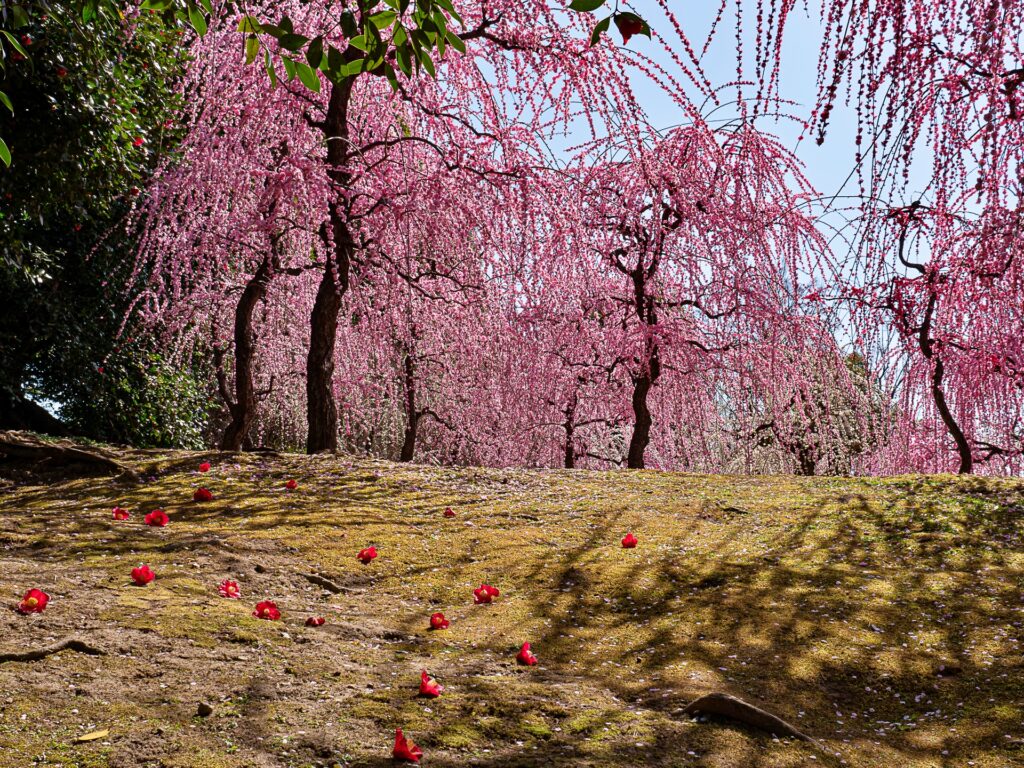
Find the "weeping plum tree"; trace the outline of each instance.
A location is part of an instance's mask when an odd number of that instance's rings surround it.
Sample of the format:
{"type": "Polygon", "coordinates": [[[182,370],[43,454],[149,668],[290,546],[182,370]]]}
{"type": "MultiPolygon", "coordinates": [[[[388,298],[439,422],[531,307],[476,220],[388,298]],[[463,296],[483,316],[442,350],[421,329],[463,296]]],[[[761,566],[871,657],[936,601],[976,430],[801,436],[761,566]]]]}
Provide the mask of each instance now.
{"type": "Polygon", "coordinates": [[[972,473],[979,462],[995,460],[1010,470],[1021,467],[1020,413],[1024,407],[1019,334],[1006,329],[1021,328],[1022,263],[1019,236],[1013,236],[1022,219],[1021,174],[1024,167],[1024,37],[1024,5],[1003,0],[957,0],[941,4],[883,0],[871,4],[848,0],[823,0],[825,31],[819,68],[819,100],[811,121],[819,143],[824,142],[842,86],[849,86],[856,113],[856,143],[864,201],[859,211],[856,250],[860,262],[847,286],[836,290],[835,299],[848,303],[873,368],[888,374],[888,385],[903,404],[900,432],[878,470],[954,469],[972,473]],[[916,192],[910,184],[923,167],[928,177],[916,192]]]}
{"type": "MultiPolygon", "coordinates": [[[[798,192],[790,188],[790,176],[800,177],[797,163],[778,144],[749,126],[724,132],[697,125],[651,139],[626,160],[596,166],[585,181],[583,215],[586,230],[597,234],[587,246],[601,257],[608,300],[618,307],[626,346],[616,351],[631,380],[633,421],[626,457],[628,468],[643,468],[654,420],[649,401],[667,368],[701,368],[707,376],[724,364],[724,354],[755,354],[760,351],[745,331],[751,319],[779,323],[790,305],[799,264],[813,260],[822,247],[811,220],[799,206],[798,192]]],[[[757,365],[771,366],[772,358],[761,358],[757,365]]]]}
{"type": "Polygon", "coordinates": [[[422,3],[374,12],[375,2],[342,12],[301,3],[270,3],[242,19],[213,19],[208,33],[193,46],[194,63],[185,86],[192,105],[182,154],[155,185],[156,196],[174,197],[185,221],[166,215],[155,223],[143,253],[149,259],[160,241],[177,240],[177,250],[156,256],[159,275],[190,273],[197,243],[224,240],[200,259],[201,265],[247,234],[237,224],[263,228],[252,206],[239,208],[234,198],[246,196],[249,183],[226,172],[217,162],[232,154],[251,158],[243,164],[253,173],[266,173],[272,148],[287,142],[290,165],[300,170],[305,188],[285,203],[278,214],[295,225],[307,242],[293,245],[293,259],[322,245],[321,277],[310,312],[306,377],[307,451],[334,450],[338,444],[338,418],[334,387],[335,346],[342,304],[359,261],[389,222],[389,211],[400,209],[422,184],[420,177],[445,177],[451,195],[526,173],[544,152],[544,136],[565,129],[581,101],[597,120],[612,107],[609,91],[626,91],[613,48],[590,46],[591,16],[557,17],[545,2],[442,3],[426,14],[422,3]],[[232,213],[223,230],[211,237],[204,216],[215,207],[232,213]],[[287,24],[271,26],[257,19],[286,12],[287,24]],[[510,115],[532,113],[532,125],[525,132],[510,115]],[[266,65],[261,70],[246,65],[263,50],[266,65]],[[289,79],[278,82],[274,61],[282,62],[289,79]],[[444,78],[418,77],[420,67],[430,74],[441,67],[444,78]],[[244,53],[237,43],[239,29],[247,36],[244,53]],[[173,258],[180,264],[164,270],[160,265],[173,258]],[[211,170],[210,176],[195,175],[197,166],[211,170]],[[436,49],[437,63],[427,54],[436,49]]]}

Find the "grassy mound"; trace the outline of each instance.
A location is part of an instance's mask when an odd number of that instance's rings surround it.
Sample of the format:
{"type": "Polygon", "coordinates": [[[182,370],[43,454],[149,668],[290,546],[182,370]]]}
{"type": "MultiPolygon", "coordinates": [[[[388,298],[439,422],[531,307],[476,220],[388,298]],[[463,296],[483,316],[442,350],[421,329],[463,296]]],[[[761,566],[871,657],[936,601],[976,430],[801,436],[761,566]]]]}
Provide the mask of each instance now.
{"type": "Polygon", "coordinates": [[[52,598],[46,613],[29,616],[0,611],[0,653],[39,648],[72,636],[106,652],[101,657],[65,650],[38,660],[0,662],[0,768],[31,766],[387,766],[397,726],[425,750],[424,764],[435,766],[957,766],[1024,765],[1024,482],[914,476],[879,480],[717,477],[670,474],[442,469],[323,457],[126,452],[120,457],[146,477],[142,485],[124,487],[107,478],[5,481],[0,503],[0,595],[11,606],[29,586],[43,588],[52,598]],[[727,721],[683,715],[686,703],[713,690],[733,694],[778,715],[815,739],[815,744],[784,739],[727,721]],[[421,669],[447,688],[439,700],[416,698],[421,669]],[[252,617],[254,604],[274,599],[284,616],[278,623],[252,617]],[[484,581],[502,590],[492,605],[473,605],[472,590],[484,581]],[[131,585],[129,571],[143,561],[158,575],[146,588],[131,585]],[[240,582],[243,600],[222,599],[216,587],[226,577],[240,582]],[[155,507],[169,512],[167,528],[147,527],[141,517],[155,507]],[[528,640],[541,664],[517,667],[514,654],[528,640]],[[438,610],[452,621],[448,630],[428,632],[428,617],[438,610]],[[381,556],[364,567],[354,555],[373,543],[381,556]],[[629,530],[640,538],[637,549],[623,550],[618,541],[629,530]],[[110,519],[115,503],[133,512],[128,522],[110,519]],[[200,485],[210,488],[214,501],[191,501],[200,485]],[[303,626],[312,614],[327,617],[323,627],[303,626]],[[104,729],[109,733],[79,744],[76,738],[104,729]],[[207,475],[195,471],[204,459],[214,464],[207,475]]]}

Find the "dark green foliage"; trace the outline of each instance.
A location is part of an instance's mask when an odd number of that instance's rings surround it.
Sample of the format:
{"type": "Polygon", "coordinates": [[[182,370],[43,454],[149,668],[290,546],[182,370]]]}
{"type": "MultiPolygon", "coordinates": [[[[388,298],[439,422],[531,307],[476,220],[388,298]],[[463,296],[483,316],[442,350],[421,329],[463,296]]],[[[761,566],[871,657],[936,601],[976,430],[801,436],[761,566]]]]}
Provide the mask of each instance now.
{"type": "Polygon", "coordinates": [[[5,404],[0,413],[0,426],[19,426],[8,417],[29,399],[55,405],[73,432],[91,437],[143,445],[196,445],[205,409],[193,376],[167,366],[151,354],[155,344],[139,338],[126,342],[133,334],[131,324],[121,333],[134,291],[130,288],[134,243],[123,222],[153,169],[175,141],[175,79],[182,66],[180,32],[144,15],[129,36],[118,21],[100,16],[87,25],[51,6],[46,14],[34,14],[17,34],[28,35],[30,60],[8,61],[1,89],[10,97],[13,113],[0,114],[0,133],[12,150],[11,167],[0,172],[0,395],[5,404]]]}

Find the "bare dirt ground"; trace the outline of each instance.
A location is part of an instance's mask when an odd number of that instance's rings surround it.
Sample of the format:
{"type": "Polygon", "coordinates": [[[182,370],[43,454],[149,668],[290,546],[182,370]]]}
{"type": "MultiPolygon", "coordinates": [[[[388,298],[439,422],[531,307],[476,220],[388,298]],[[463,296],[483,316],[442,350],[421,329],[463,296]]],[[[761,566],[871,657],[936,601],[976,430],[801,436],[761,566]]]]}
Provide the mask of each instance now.
{"type": "Polygon", "coordinates": [[[34,661],[0,661],[0,767],[51,766],[113,767],[388,766],[396,726],[423,747],[427,766],[702,766],[758,768],[808,766],[1024,766],[1024,482],[910,476],[883,480],[714,477],[654,473],[546,472],[427,468],[341,458],[123,451],[119,457],[142,475],[143,483],[126,485],[105,476],[71,478],[8,470],[0,489],[0,657],[76,637],[104,655],[65,650],[34,661]],[[681,710],[696,697],[716,690],[736,695],[784,718],[816,741],[786,739],[720,718],[692,718],[681,710]],[[46,613],[26,617],[9,609],[30,586],[51,594],[46,613]],[[447,688],[439,700],[415,697],[423,668],[447,688]],[[252,617],[254,604],[274,599],[284,615],[277,623],[252,617]],[[502,590],[493,605],[473,605],[472,590],[484,581],[502,590]],[[158,574],[146,587],[132,586],[128,572],[144,562],[158,574]],[[541,664],[518,667],[514,654],[529,640],[541,664]],[[240,582],[242,600],[219,597],[216,586],[226,578],[240,582]],[[168,527],[147,527],[141,518],[154,507],[168,511],[168,527]],[[452,619],[448,630],[427,631],[434,610],[452,619]],[[381,555],[366,567],[354,555],[373,543],[381,555]],[[192,492],[204,485],[215,500],[193,503],[192,492]],[[641,542],[625,551],[618,541],[631,530],[641,542]],[[111,519],[116,503],[132,512],[127,522],[111,519]],[[327,618],[322,628],[303,625],[311,614],[327,618]]]}

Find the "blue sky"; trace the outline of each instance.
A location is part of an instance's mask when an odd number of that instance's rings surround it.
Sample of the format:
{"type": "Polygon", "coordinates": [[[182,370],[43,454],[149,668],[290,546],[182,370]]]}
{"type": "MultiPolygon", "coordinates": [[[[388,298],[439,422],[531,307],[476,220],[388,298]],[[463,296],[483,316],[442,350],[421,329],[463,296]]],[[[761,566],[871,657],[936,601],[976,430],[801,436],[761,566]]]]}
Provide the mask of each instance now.
{"type": "MultiPolygon", "coordinates": [[[[758,126],[763,130],[776,134],[804,163],[808,177],[821,194],[829,196],[839,192],[854,166],[853,143],[855,132],[853,111],[837,105],[826,142],[818,147],[812,136],[799,143],[800,125],[791,121],[762,119],[758,126]]],[[[796,102],[789,111],[802,119],[808,116],[816,98],[816,75],[822,29],[820,19],[813,15],[818,0],[811,0],[808,9],[797,8],[789,20],[784,40],[780,86],[781,97],[796,102]]],[[[702,61],[705,72],[715,86],[736,80],[735,2],[729,0],[714,41],[702,61]]],[[[680,24],[698,50],[706,38],[719,5],[715,0],[668,0],[680,24]]],[[[637,78],[634,85],[652,121],[660,128],[678,123],[681,117],[678,107],[650,83],[637,78]]],[[[752,59],[755,35],[754,23],[756,4],[750,0],[742,0],[745,27],[743,35],[746,72],[753,72],[752,59]]],[[[637,0],[630,5],[674,41],[674,33],[667,27],[664,15],[654,0],[637,0]]],[[[635,36],[628,46],[646,53],[674,73],[679,69],[657,44],[635,36]]],[[[622,41],[617,33],[613,31],[615,42],[622,41]]],[[[847,190],[856,191],[855,180],[847,190]]],[[[728,110],[716,114],[729,115],[728,110]]]]}

